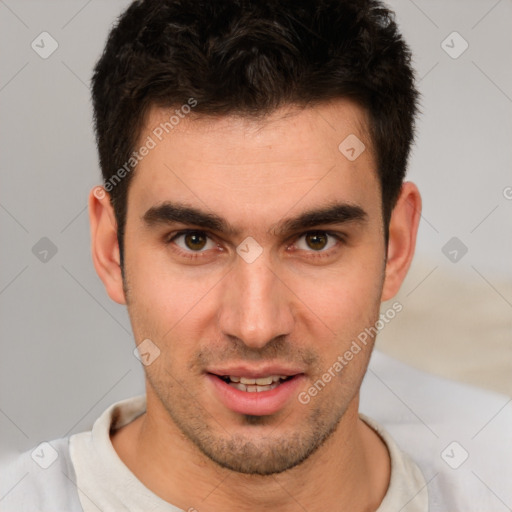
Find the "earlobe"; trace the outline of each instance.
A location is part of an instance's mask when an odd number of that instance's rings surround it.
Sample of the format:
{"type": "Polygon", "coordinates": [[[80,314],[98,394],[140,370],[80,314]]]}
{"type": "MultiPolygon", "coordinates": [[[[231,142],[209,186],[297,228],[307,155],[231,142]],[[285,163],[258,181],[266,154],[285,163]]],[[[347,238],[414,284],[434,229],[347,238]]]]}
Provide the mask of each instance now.
{"type": "Polygon", "coordinates": [[[97,273],[103,283],[110,298],[120,304],[126,304],[121,273],[119,248],[117,236],[117,225],[111,203],[109,194],[101,187],[94,187],[89,194],[89,214],[91,238],[91,248],[93,263],[97,273]]]}
{"type": "Polygon", "coordinates": [[[389,228],[389,237],[385,278],[381,300],[385,301],[390,299],[396,295],[407,273],[413,258],[416,244],[416,239],[421,213],[421,196],[416,185],[410,182],[405,182],[402,186],[399,198],[392,213],[389,228]]]}

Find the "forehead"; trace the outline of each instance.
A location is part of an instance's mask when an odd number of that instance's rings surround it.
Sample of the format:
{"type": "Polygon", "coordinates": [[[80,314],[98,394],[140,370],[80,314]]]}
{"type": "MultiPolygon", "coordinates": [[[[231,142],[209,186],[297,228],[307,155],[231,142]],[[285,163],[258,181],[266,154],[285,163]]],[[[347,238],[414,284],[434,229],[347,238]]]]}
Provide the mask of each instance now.
{"type": "MultiPolygon", "coordinates": [[[[302,109],[291,106],[279,109],[262,119],[234,116],[203,116],[195,113],[175,115],[176,109],[151,108],[147,114],[137,147],[151,141],[152,149],[138,162],[129,190],[129,210],[135,207],[139,212],[161,202],[178,199],[183,203],[210,209],[218,213],[237,206],[237,214],[252,218],[263,209],[270,216],[281,216],[284,209],[317,207],[320,202],[346,201],[352,203],[380,203],[380,192],[365,112],[353,102],[339,101],[302,109]],[[358,158],[347,158],[353,156],[352,146],[358,158]]],[[[375,204],[376,212],[381,204],[375,204]]]]}
{"type": "Polygon", "coordinates": [[[340,138],[349,135],[356,135],[370,150],[371,142],[368,133],[368,117],[366,111],[356,103],[348,100],[339,100],[308,107],[289,105],[280,108],[265,116],[235,115],[205,115],[195,112],[192,107],[186,111],[179,106],[167,108],[153,106],[148,109],[144,119],[139,142],[143,143],[148,135],[159,145],[168,146],[185,144],[195,147],[196,152],[188,157],[200,156],[222,144],[239,163],[249,162],[252,156],[256,156],[256,162],[263,162],[266,157],[273,159],[280,156],[287,156],[289,160],[307,161],[326,156],[324,150],[337,155],[340,138]],[[251,154],[250,149],[257,149],[258,155],[251,154]],[[318,153],[312,155],[313,146],[318,153]],[[238,149],[243,154],[235,154],[238,149]]]}

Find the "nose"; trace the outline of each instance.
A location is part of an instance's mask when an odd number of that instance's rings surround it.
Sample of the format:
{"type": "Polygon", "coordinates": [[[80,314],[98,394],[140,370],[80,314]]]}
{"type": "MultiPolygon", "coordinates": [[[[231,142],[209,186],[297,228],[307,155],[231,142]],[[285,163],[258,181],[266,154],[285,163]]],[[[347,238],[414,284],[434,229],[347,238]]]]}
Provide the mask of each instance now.
{"type": "Polygon", "coordinates": [[[226,277],[222,293],[221,306],[218,317],[221,330],[224,336],[239,338],[248,348],[261,349],[268,343],[276,338],[290,334],[294,325],[292,294],[271,264],[264,251],[253,263],[248,263],[242,258],[238,257],[235,263],[235,267],[226,277]]]}

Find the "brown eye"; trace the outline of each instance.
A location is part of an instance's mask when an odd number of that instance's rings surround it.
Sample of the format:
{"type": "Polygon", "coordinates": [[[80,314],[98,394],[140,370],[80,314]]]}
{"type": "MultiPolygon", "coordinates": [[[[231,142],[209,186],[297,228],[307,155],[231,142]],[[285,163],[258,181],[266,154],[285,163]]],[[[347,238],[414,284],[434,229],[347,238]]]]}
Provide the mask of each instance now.
{"type": "Polygon", "coordinates": [[[192,250],[199,250],[203,249],[207,241],[207,237],[200,233],[189,233],[184,236],[184,240],[187,247],[192,250]]]}
{"type": "Polygon", "coordinates": [[[338,236],[322,231],[312,231],[303,234],[297,241],[296,246],[298,249],[311,252],[326,252],[335,246],[341,240],[338,236]]]}
{"type": "Polygon", "coordinates": [[[324,249],[328,242],[328,236],[324,233],[307,233],[305,237],[306,242],[309,247],[314,250],[320,250],[324,249]]]}
{"type": "Polygon", "coordinates": [[[216,244],[215,244],[205,232],[197,231],[180,232],[169,241],[175,244],[183,250],[187,252],[203,252],[206,250],[214,248],[216,244]]]}

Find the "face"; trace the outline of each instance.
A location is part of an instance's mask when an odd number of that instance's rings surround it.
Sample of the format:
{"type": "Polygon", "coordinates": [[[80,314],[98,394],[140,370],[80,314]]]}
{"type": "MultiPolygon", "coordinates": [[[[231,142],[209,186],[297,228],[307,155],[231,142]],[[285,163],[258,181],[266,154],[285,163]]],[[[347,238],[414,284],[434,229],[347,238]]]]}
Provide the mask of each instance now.
{"type": "Polygon", "coordinates": [[[137,344],[149,338],[151,359],[160,352],[146,368],[148,400],[202,452],[220,466],[244,473],[269,474],[292,468],[312,455],[335,430],[348,407],[356,399],[371,351],[371,342],[338,371],[332,369],[359,334],[378,320],[385,271],[385,250],[381,211],[381,194],[363,111],[349,102],[342,101],[307,109],[281,109],[262,121],[229,117],[184,119],[160,142],[151,131],[170,116],[165,110],[153,109],[148,115],[141,141],[151,135],[157,144],[139,163],[129,188],[125,240],[125,296],[137,344]],[[337,147],[351,133],[367,146],[355,160],[347,158],[337,147]],[[312,393],[307,391],[321,379],[325,383],[312,393]],[[322,376],[331,369],[331,379],[322,376]]]}

